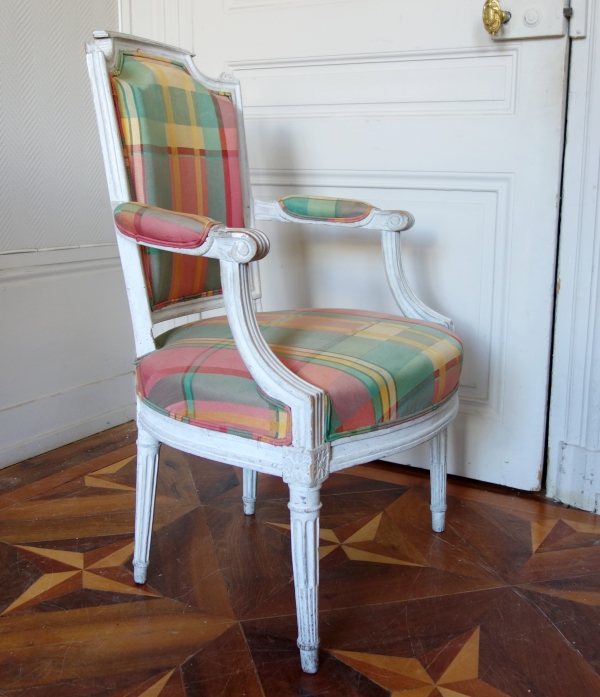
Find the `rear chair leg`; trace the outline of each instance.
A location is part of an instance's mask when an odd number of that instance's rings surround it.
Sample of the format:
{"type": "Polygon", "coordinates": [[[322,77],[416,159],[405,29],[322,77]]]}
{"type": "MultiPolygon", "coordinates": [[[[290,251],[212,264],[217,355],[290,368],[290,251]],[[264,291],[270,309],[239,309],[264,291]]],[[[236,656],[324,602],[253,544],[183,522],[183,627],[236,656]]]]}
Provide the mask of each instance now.
{"type": "Polygon", "coordinates": [[[320,485],[314,488],[290,485],[290,501],[288,505],[290,512],[292,547],[292,555],[298,628],[298,646],[300,650],[302,670],[307,673],[316,673],[318,668],[318,656],[319,638],[318,629],[319,535],[320,485]]]}
{"type": "Polygon", "coordinates": [[[160,444],[156,438],[138,425],[136,495],[134,557],[133,561],[135,582],[141,584],[146,582],[147,569],[149,561],[149,556],[153,519],[160,444]]]}
{"type": "Polygon", "coordinates": [[[254,514],[255,510],[257,483],[257,471],[247,468],[243,468],[243,494],[242,501],[243,499],[244,512],[246,515],[250,515],[254,514]]]}
{"type": "Polygon", "coordinates": [[[430,471],[431,495],[432,527],[435,532],[443,532],[445,527],[446,497],[447,461],[447,430],[445,429],[430,440],[430,459],[431,469],[430,471]]]}

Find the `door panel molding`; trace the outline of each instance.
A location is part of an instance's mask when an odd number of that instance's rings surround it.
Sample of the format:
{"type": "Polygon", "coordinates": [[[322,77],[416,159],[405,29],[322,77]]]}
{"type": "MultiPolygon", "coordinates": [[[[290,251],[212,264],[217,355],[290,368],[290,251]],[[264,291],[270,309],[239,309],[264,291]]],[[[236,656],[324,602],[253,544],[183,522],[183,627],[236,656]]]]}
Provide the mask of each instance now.
{"type": "MultiPolygon", "coordinates": [[[[443,239],[443,230],[451,228],[447,235],[460,234],[468,236],[472,251],[469,260],[462,259],[463,301],[455,297],[447,301],[453,309],[457,331],[465,342],[465,365],[461,379],[461,412],[486,419],[501,420],[503,416],[505,355],[503,337],[506,331],[510,267],[512,224],[513,175],[500,173],[469,173],[297,170],[251,169],[251,180],[256,196],[285,195],[294,192],[341,196],[347,198],[364,198],[380,206],[405,208],[414,213],[417,221],[415,227],[403,235],[408,274],[418,293],[437,310],[444,312],[444,292],[443,279],[437,278],[435,283],[424,280],[423,275],[431,277],[431,271],[443,276],[435,266],[435,260],[421,268],[415,259],[423,256],[421,241],[424,236],[435,248],[455,246],[450,238],[443,239]],[[445,217],[447,223],[439,230],[419,223],[419,209],[437,208],[439,217],[445,217]],[[455,308],[469,305],[462,318],[455,308]],[[433,235],[442,231],[442,236],[433,242],[433,235]],[[417,273],[425,268],[430,274],[417,273]]],[[[315,244],[341,243],[332,231],[316,228],[314,233],[302,231],[315,244]]],[[[330,253],[317,255],[309,267],[321,258],[327,261],[315,275],[317,279],[326,275],[328,265],[341,255],[333,246],[330,253]]]]}
{"type": "Polygon", "coordinates": [[[424,114],[443,116],[449,114],[514,115],[519,68],[519,45],[511,45],[500,48],[370,54],[310,58],[230,62],[227,70],[241,80],[243,92],[246,118],[297,118],[301,117],[424,114]]]}

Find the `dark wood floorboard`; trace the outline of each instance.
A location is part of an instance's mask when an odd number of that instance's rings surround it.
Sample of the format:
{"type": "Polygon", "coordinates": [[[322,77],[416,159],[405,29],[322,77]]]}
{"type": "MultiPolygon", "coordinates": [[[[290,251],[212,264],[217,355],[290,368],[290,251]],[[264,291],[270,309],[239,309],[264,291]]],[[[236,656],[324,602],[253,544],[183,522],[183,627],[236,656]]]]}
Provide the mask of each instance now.
{"type": "Polygon", "coordinates": [[[301,673],[297,648],[286,487],[277,477],[259,476],[257,514],[244,516],[241,501],[241,470],[162,447],[148,584],[135,585],[131,567],[135,489],[135,426],[128,424],[0,471],[0,695],[18,697],[512,697],[600,697],[600,518],[534,495],[450,477],[447,530],[441,535],[431,532],[427,473],[378,462],[331,476],[322,489],[320,618],[321,630],[321,668],[315,676],[301,673]]]}

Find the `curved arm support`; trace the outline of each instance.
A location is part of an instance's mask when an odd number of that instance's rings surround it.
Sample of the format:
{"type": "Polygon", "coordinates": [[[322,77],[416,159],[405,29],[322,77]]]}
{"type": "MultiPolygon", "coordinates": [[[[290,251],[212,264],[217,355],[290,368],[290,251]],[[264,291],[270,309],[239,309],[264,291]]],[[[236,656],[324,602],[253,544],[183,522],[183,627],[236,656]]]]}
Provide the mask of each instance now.
{"type": "Polygon", "coordinates": [[[220,265],[225,307],[229,323],[236,346],[247,368],[261,390],[269,397],[289,407],[292,415],[292,445],[297,448],[312,451],[324,446],[324,420],[326,397],[324,392],[301,379],[285,367],[272,351],[261,334],[253,307],[249,265],[222,260],[220,265]]]}
{"type": "Polygon", "coordinates": [[[388,230],[382,230],[382,246],[384,265],[389,286],[396,302],[403,315],[408,318],[424,320],[442,325],[452,330],[453,326],[452,320],[434,311],[419,300],[410,286],[402,265],[401,254],[401,241],[399,233],[388,230]]]}
{"type": "Polygon", "coordinates": [[[414,224],[414,217],[408,212],[399,210],[393,211],[387,211],[372,207],[370,212],[364,219],[354,222],[333,221],[323,218],[302,218],[289,215],[282,209],[277,200],[264,200],[254,199],[255,219],[307,224],[329,225],[378,230],[387,229],[399,232],[411,228],[414,224]]]}

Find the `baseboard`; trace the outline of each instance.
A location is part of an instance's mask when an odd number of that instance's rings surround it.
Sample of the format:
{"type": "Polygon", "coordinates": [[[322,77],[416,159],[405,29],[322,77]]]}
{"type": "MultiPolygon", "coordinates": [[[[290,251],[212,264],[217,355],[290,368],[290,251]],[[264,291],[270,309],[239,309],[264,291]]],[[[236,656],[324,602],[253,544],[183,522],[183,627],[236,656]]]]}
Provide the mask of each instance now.
{"type": "Polygon", "coordinates": [[[0,444],[0,469],[129,421],[135,418],[134,383],[133,374],[129,373],[91,384],[79,386],[66,391],[0,411],[0,431],[3,435],[0,444]]]}

